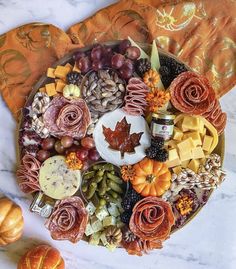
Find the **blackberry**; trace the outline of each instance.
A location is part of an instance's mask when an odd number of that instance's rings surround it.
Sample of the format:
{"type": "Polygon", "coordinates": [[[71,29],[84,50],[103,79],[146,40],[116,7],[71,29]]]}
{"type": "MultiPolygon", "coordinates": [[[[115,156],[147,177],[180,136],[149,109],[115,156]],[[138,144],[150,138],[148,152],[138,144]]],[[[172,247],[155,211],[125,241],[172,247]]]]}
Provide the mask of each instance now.
{"type": "Polygon", "coordinates": [[[151,141],[151,146],[155,147],[160,149],[164,147],[164,139],[162,137],[158,137],[156,138],[152,138],[151,141]]]}
{"type": "Polygon", "coordinates": [[[126,196],[131,202],[133,206],[139,201],[142,199],[142,196],[138,193],[132,188],[130,188],[127,193],[126,196]]]}
{"type": "Polygon", "coordinates": [[[131,210],[133,205],[132,206],[132,201],[128,198],[130,197],[125,196],[122,201],[121,204],[123,208],[123,209],[127,211],[127,210],[131,210]]]}
{"type": "Polygon", "coordinates": [[[135,65],[135,69],[139,76],[140,75],[142,78],[144,74],[151,69],[151,64],[149,60],[148,59],[144,59],[142,58],[138,60],[137,60],[135,65]]]}
{"type": "Polygon", "coordinates": [[[159,149],[155,147],[150,147],[145,150],[146,156],[150,159],[155,159],[158,151],[159,149]]]}
{"type": "Polygon", "coordinates": [[[75,71],[73,71],[67,74],[67,83],[70,84],[79,85],[80,81],[81,83],[82,77],[83,76],[79,75],[81,74],[75,71]]]}
{"type": "Polygon", "coordinates": [[[168,158],[168,151],[165,149],[159,149],[155,157],[155,160],[161,162],[165,162],[168,158]]]}
{"type": "Polygon", "coordinates": [[[129,223],[132,213],[132,211],[126,211],[122,213],[120,217],[122,222],[126,224],[130,224],[129,223]]]}
{"type": "Polygon", "coordinates": [[[165,66],[161,66],[159,69],[159,74],[162,76],[169,76],[170,74],[170,68],[169,67],[164,65],[165,66]]]}

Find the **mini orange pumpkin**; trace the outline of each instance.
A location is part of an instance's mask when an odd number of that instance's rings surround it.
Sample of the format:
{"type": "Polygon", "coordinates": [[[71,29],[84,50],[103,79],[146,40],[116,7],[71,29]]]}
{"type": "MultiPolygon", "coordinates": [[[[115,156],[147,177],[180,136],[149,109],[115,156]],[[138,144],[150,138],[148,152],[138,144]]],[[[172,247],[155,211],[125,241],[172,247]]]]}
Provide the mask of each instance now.
{"type": "Polygon", "coordinates": [[[21,236],[23,232],[24,222],[22,214],[22,211],[20,207],[9,199],[5,197],[0,199],[0,246],[4,246],[10,243],[12,243],[18,240],[21,236]]]}
{"type": "Polygon", "coordinates": [[[134,165],[135,176],[134,177],[131,181],[132,184],[134,189],[144,197],[149,196],[160,196],[165,193],[166,190],[168,190],[171,184],[171,174],[166,164],[164,163],[153,160],[152,159],[144,158],[143,160],[138,163],[134,165]]]}
{"type": "Polygon", "coordinates": [[[34,268],[47,269],[64,269],[65,267],[64,261],[60,254],[60,252],[56,249],[48,245],[39,245],[35,247],[26,252],[24,256],[22,256],[18,264],[18,265],[17,269],[30,269],[34,268]]]}

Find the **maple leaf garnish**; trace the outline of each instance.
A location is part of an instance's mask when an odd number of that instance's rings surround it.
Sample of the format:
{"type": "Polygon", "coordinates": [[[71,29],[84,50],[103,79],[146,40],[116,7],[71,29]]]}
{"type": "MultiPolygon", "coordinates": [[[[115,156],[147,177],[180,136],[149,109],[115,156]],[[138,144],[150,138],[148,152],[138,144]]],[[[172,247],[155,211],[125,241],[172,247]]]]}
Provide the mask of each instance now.
{"type": "Polygon", "coordinates": [[[124,117],[120,122],[118,121],[115,127],[114,131],[109,128],[105,127],[104,125],[102,126],[105,139],[109,144],[109,146],[111,149],[120,151],[122,159],[124,157],[124,153],[134,153],[135,151],[135,147],[136,147],[140,145],[140,140],[143,133],[144,132],[130,134],[130,132],[131,124],[127,123],[126,117],[124,117]]]}

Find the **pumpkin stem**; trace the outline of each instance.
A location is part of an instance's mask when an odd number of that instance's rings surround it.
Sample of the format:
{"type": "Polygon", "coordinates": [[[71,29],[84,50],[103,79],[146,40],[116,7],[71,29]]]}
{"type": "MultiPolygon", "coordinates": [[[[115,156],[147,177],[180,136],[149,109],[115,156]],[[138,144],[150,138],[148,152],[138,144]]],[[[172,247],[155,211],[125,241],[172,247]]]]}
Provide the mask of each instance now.
{"type": "Polygon", "coordinates": [[[148,181],[150,183],[151,183],[156,180],[156,176],[152,174],[148,175],[147,174],[146,181],[148,181]]]}

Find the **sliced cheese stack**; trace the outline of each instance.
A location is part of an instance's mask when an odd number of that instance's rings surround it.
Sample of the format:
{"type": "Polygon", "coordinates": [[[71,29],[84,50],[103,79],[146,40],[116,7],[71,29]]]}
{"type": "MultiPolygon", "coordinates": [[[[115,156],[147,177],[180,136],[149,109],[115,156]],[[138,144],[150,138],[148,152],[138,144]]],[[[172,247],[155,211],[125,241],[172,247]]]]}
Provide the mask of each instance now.
{"type": "Polygon", "coordinates": [[[174,128],[173,139],[167,142],[167,144],[169,151],[169,157],[167,163],[168,167],[173,169],[173,172],[177,174],[181,172],[182,168],[189,168],[195,172],[197,172],[200,164],[205,162],[205,157],[211,153],[215,148],[218,143],[218,137],[216,129],[207,121],[203,117],[197,116],[192,116],[181,114],[175,120],[175,126],[174,128]]]}

